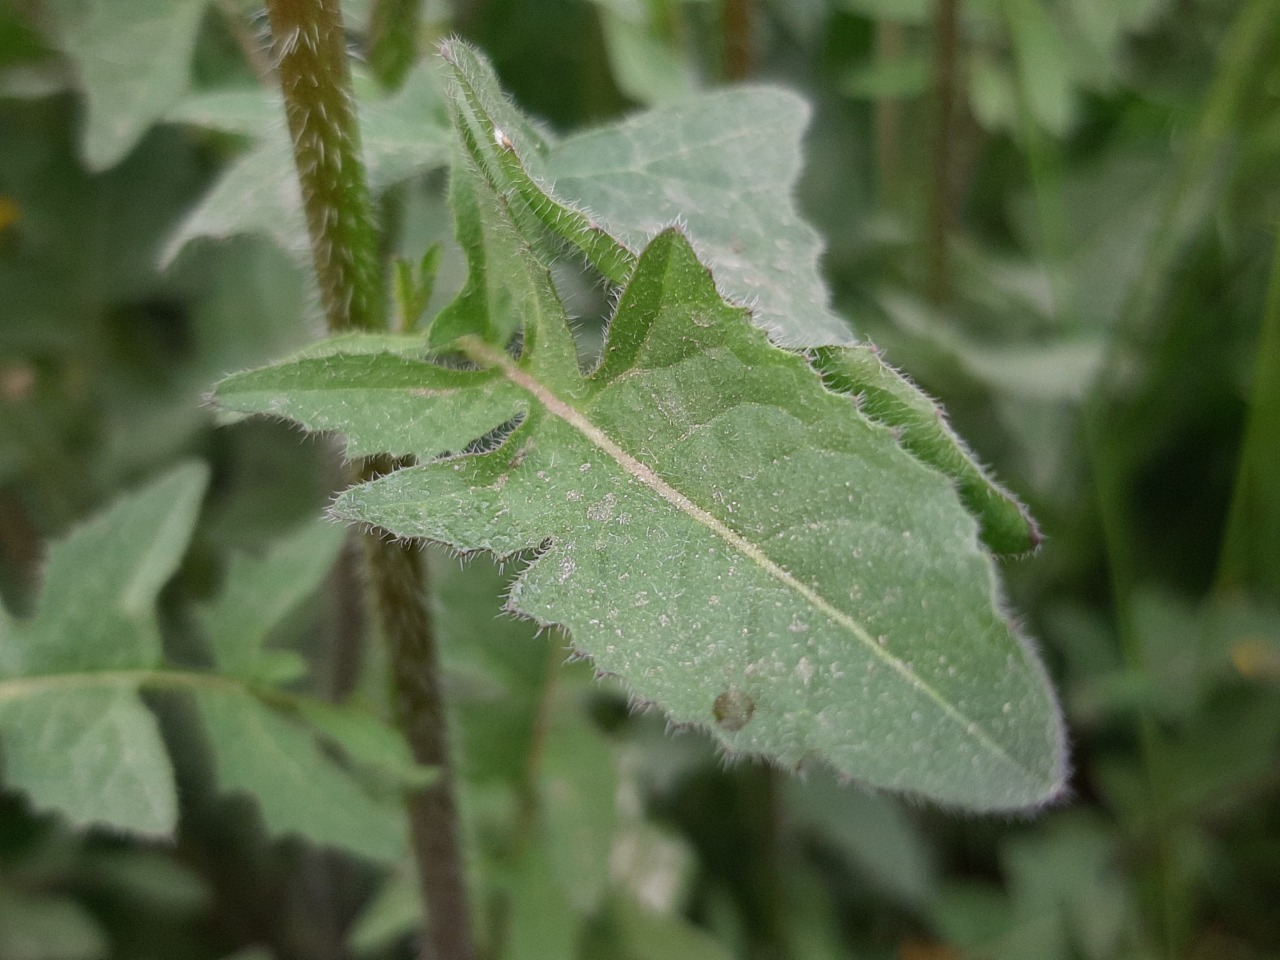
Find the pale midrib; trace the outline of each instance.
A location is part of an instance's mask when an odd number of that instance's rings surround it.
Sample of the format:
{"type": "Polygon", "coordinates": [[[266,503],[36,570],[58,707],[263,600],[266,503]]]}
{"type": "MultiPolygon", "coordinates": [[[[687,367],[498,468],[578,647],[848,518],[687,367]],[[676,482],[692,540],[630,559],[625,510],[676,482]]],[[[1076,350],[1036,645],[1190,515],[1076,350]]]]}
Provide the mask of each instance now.
{"type": "Polygon", "coordinates": [[[649,467],[623,449],[583,414],[518,366],[509,356],[472,337],[465,337],[460,344],[476,362],[498,367],[510,381],[530,394],[551,413],[570,425],[595,446],[610,457],[629,475],[643,484],[671,505],[720,538],[771,576],[856,637],[877,658],[900,676],[911,686],[928,697],[951,719],[962,726],[966,733],[1010,765],[1026,773],[1031,773],[979,726],[951,703],[906,664],[883,648],[860,623],[833,605],[813,589],[796,578],[769,557],[760,547],[748,540],[674,488],[649,467]]]}

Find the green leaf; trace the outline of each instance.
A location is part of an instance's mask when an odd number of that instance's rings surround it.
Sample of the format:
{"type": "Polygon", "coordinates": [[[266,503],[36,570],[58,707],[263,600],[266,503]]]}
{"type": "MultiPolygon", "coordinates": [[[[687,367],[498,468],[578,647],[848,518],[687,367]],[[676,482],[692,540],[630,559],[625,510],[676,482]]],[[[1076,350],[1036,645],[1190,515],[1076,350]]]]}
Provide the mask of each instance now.
{"type": "Polygon", "coordinates": [[[94,960],[110,955],[109,942],[94,918],[72,898],[67,896],[26,894],[0,888],[0,955],[7,960],[94,960]]]}
{"type": "MultiPolygon", "coordinates": [[[[447,374],[464,393],[468,377],[483,405],[496,393],[495,376],[516,389],[523,420],[498,447],[408,468],[342,495],[336,514],[467,550],[486,549],[502,556],[543,548],[512,589],[511,609],[545,623],[562,624],[602,670],[619,675],[640,699],[657,702],[678,722],[707,726],[728,750],[763,754],[793,766],[816,758],[868,783],[977,808],[1018,808],[1044,802],[1062,787],[1063,748],[1060,721],[1040,663],[1003,613],[993,564],[947,478],[903,452],[891,432],[864,419],[847,399],[828,391],[802,358],[773,346],[720,296],[683,235],[668,230],[647,248],[619,305],[599,369],[583,378],[561,310],[544,275],[540,296],[527,304],[524,354],[517,360],[471,337],[459,343],[476,370],[448,370],[417,360],[419,384],[447,374]]],[[[293,403],[322,406],[321,380],[335,386],[323,416],[362,450],[387,433],[387,416],[347,402],[346,394],[393,375],[412,381],[404,357],[330,356],[319,370],[292,364],[229,379],[218,388],[222,402],[241,410],[253,406],[241,387],[250,381],[273,413],[290,416],[293,403]]],[[[424,430],[407,451],[429,456],[439,451],[438,420],[423,416],[424,430]]],[[[492,411],[490,430],[510,419],[510,409],[492,411]]]]}
{"type": "Polygon", "coordinates": [[[364,421],[380,426],[359,438],[349,437],[348,454],[353,457],[384,453],[433,455],[465,449],[471,441],[518,414],[524,402],[524,394],[495,370],[477,377],[474,371],[451,370],[412,358],[424,352],[421,339],[355,334],[323,342],[293,363],[236,376],[236,409],[284,415],[317,432],[343,429],[352,410],[364,421]],[[331,402],[337,393],[344,397],[342,409],[336,416],[331,402]],[[394,343],[406,351],[398,356],[380,353],[394,343]],[[350,376],[352,364],[365,366],[366,374],[350,376]]]}
{"type": "Polygon", "coordinates": [[[159,665],[160,639],[154,608],[158,592],[172,574],[186,548],[205,487],[207,473],[202,466],[185,465],[118,503],[52,548],[38,610],[29,620],[14,622],[0,611],[0,728],[4,741],[4,777],[9,785],[26,791],[37,806],[58,810],[76,824],[100,824],[145,834],[168,834],[174,827],[177,811],[172,774],[154,719],[137,697],[138,677],[130,672],[159,665]]]}
{"type": "Polygon", "coordinates": [[[848,73],[843,80],[842,89],[850,96],[868,99],[888,99],[917,97],[928,91],[932,73],[932,59],[923,53],[892,60],[869,62],[848,73]]]}
{"type": "Polygon", "coordinates": [[[681,48],[680,39],[674,26],[679,14],[673,17],[671,7],[630,0],[592,0],[599,12],[600,23],[611,72],[620,90],[637,103],[648,105],[677,101],[689,97],[697,90],[698,80],[689,58],[681,48]]]}
{"type": "Polygon", "coordinates": [[[654,235],[677,220],[683,222],[703,258],[715,264],[717,280],[727,297],[752,306],[753,319],[784,344],[799,345],[849,343],[853,336],[847,324],[828,310],[828,296],[818,272],[819,237],[800,217],[791,196],[801,165],[800,143],[809,114],[808,104],[793,94],[773,88],[734,88],[647,111],[623,122],[549,144],[504,100],[491,67],[464,43],[450,43],[444,50],[458,84],[452,100],[460,135],[485,176],[513,207],[515,221],[532,242],[531,219],[578,248],[611,282],[621,283],[630,272],[635,254],[654,235]]]}
{"type": "Polygon", "coordinates": [[[842,787],[827,776],[814,776],[802,782],[793,780],[784,784],[788,819],[797,832],[814,835],[825,849],[838,853],[860,874],[866,874],[878,888],[911,905],[927,905],[935,895],[936,879],[932,853],[920,831],[897,803],[888,798],[842,787]]]}
{"type": "Polygon", "coordinates": [[[391,778],[396,786],[422,788],[436,782],[439,773],[433,768],[419,765],[414,760],[405,741],[400,734],[358,703],[333,704],[321,700],[301,698],[290,704],[312,728],[340,747],[351,760],[374,773],[391,778]]]}
{"type": "MultiPolygon", "coordinates": [[[[449,43],[441,51],[454,72],[455,91],[450,98],[451,117],[468,156],[495,196],[501,195],[506,214],[511,217],[529,242],[538,243],[544,230],[573,246],[611,283],[623,284],[634,268],[636,255],[590,216],[572,204],[558,198],[545,180],[545,158],[549,144],[502,96],[493,68],[476,52],[463,43],[449,43]]],[[[484,220],[488,205],[474,185],[469,196],[455,197],[461,228],[467,226],[463,213],[484,220]]],[[[464,248],[473,231],[459,230],[464,248]]]]}
{"type": "Polygon", "coordinates": [[[706,932],[693,926],[682,918],[649,910],[620,896],[611,904],[609,919],[616,942],[614,955],[624,956],[631,960],[663,960],[670,957],[679,957],[683,960],[729,960],[730,952],[706,932]]]}
{"type": "Polygon", "coordinates": [[[599,905],[609,878],[611,848],[616,824],[616,777],[610,744],[580,712],[562,704],[552,719],[542,761],[541,794],[548,848],[559,885],[567,892],[572,906],[581,914],[591,914],[599,905]]]}
{"type": "Polygon", "coordinates": [[[98,171],[113,166],[129,152],[147,130],[182,96],[189,82],[189,63],[207,0],[167,0],[163,4],[149,0],[54,0],[53,7],[59,43],[74,61],[86,102],[86,116],[80,148],[87,167],[98,171]]]}
{"type": "Polygon", "coordinates": [[[365,906],[355,921],[348,936],[349,949],[357,956],[383,951],[397,940],[408,936],[421,927],[423,922],[423,904],[420,885],[415,874],[403,869],[389,877],[365,906]]]}
{"type": "Polygon", "coordinates": [[[1020,554],[1034,549],[1043,541],[1039,529],[1024,506],[988,474],[949,425],[939,405],[882,360],[878,351],[868,345],[844,348],[823,348],[812,352],[813,361],[829,388],[855,397],[860,410],[871,419],[896,431],[903,448],[926,464],[934,467],[954,481],[964,503],[981,525],[984,543],[997,554],[1020,554]]]}
{"type": "MultiPolygon", "coordinates": [[[[255,136],[255,145],[232,163],[201,203],[190,213],[167,243],[161,261],[170,263],[188,242],[201,237],[222,238],[247,233],[259,233],[268,236],[300,262],[307,260],[309,249],[297,177],[279,98],[265,92],[231,91],[218,94],[202,94],[169,110],[168,117],[207,128],[255,136]]],[[[426,69],[415,70],[395,97],[385,100],[366,100],[359,103],[363,155],[370,187],[375,193],[447,162],[449,137],[435,83],[426,69]]]]}
{"type": "Polygon", "coordinates": [[[261,645],[273,628],[307,596],[313,592],[332,565],[345,536],[343,529],[330,524],[310,523],[286,540],[276,543],[268,554],[261,558],[235,557],[223,589],[217,599],[202,610],[201,617],[213,648],[220,672],[252,679],[260,678],[261,645]]]}
{"type": "Polygon", "coordinates": [[[1017,80],[1025,106],[1032,118],[1050,132],[1057,135],[1065,134],[1074,123],[1077,110],[1073,85],[1072,67],[1063,31],[1043,4],[1036,0],[1002,0],[1002,10],[1018,68],[1017,80]]]}
{"type": "Polygon", "coordinates": [[[506,879],[509,885],[510,909],[504,957],[508,960],[574,960],[584,920],[583,914],[575,908],[554,871],[549,846],[541,837],[535,837],[506,879]]]}
{"type": "Polygon", "coordinates": [[[397,860],[407,848],[403,811],[397,795],[379,803],[322,753],[309,730],[266,706],[249,693],[223,690],[197,692],[206,731],[215,751],[218,781],[222,790],[244,792],[257,799],[267,828],[274,833],[296,833],[324,845],[338,846],[377,860],[397,860]]]}

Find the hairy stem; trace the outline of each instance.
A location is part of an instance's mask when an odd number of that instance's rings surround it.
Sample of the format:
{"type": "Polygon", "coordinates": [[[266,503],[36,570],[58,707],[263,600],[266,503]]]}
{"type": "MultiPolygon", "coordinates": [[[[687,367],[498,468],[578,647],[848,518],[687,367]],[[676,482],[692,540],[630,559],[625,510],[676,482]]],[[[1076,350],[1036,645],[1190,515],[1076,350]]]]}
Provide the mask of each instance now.
{"type": "MultiPolygon", "coordinates": [[[[371,535],[365,538],[376,603],[391,650],[392,670],[399,724],[409,742],[415,761],[438,769],[441,777],[433,784],[408,796],[412,845],[421,883],[424,907],[428,920],[427,955],[438,960],[468,960],[475,956],[449,745],[440,658],[429,610],[425,602],[425,561],[420,548],[371,535]]],[[[361,479],[371,480],[399,466],[389,458],[374,457],[365,461],[361,479]]]]}
{"type": "Polygon", "coordinates": [[[267,4],[276,62],[299,177],[316,273],[330,331],[383,327],[383,291],[370,199],[365,179],[339,0],[272,0],[267,4]]]}
{"type": "MultiPolygon", "coordinates": [[[[268,0],[275,53],[321,295],[331,333],[351,329],[382,329],[385,324],[385,302],[371,202],[362,163],[339,0],[268,0]]],[[[438,782],[406,796],[414,852],[420,874],[428,931],[424,955],[438,960],[470,960],[474,957],[457,811],[454,797],[440,666],[428,603],[423,560],[417,546],[366,536],[365,553],[373,604],[389,647],[398,720],[416,760],[440,769],[438,782]]],[[[360,464],[359,479],[370,480],[401,465],[389,457],[374,457],[360,464]]]]}

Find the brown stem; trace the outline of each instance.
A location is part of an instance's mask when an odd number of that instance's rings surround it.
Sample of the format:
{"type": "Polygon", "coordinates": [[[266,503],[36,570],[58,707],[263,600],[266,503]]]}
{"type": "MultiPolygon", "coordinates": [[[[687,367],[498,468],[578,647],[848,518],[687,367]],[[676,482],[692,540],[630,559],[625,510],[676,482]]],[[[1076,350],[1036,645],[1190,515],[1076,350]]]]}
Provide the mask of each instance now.
{"type": "MultiPolygon", "coordinates": [[[[902,120],[902,103],[899,99],[886,97],[875,101],[874,116],[876,151],[877,186],[881,204],[886,207],[895,192],[898,176],[902,120]]],[[[891,65],[901,60],[905,45],[905,34],[903,25],[898,21],[882,20],[876,26],[876,47],[877,59],[881,65],[891,65]]]]}
{"type": "Polygon", "coordinates": [[[751,7],[750,0],[725,0],[723,10],[723,74],[726,81],[733,82],[745,80],[750,76],[753,67],[752,58],[751,29],[751,7]]]}
{"type": "MultiPolygon", "coordinates": [[[[364,174],[339,0],[269,0],[267,9],[319,285],[331,333],[356,328],[379,330],[385,326],[385,301],[370,197],[364,174]]],[[[436,784],[406,794],[413,850],[420,874],[428,933],[423,955],[438,960],[470,960],[474,958],[458,815],[454,798],[440,666],[428,604],[422,555],[415,545],[389,541],[371,533],[364,540],[372,598],[390,653],[398,719],[415,759],[440,771],[436,784]]],[[[402,465],[390,457],[373,457],[360,464],[360,480],[372,480],[402,465]]]]}
{"type": "Polygon", "coordinates": [[[936,304],[948,301],[951,291],[951,268],[948,245],[952,224],[952,192],[957,90],[959,0],[938,0],[935,16],[935,94],[937,118],[933,157],[933,175],[927,238],[931,297],[936,304]]]}
{"type": "MultiPolygon", "coordinates": [[[[375,601],[390,650],[399,724],[418,763],[435,767],[441,775],[433,785],[414,791],[407,796],[412,845],[422,887],[423,905],[428,921],[426,955],[437,960],[471,960],[475,957],[466,884],[464,852],[461,845],[439,653],[425,596],[425,566],[423,553],[415,546],[383,539],[375,534],[365,539],[375,601]]],[[[384,456],[367,459],[361,479],[373,479],[401,465],[384,456]]]]}

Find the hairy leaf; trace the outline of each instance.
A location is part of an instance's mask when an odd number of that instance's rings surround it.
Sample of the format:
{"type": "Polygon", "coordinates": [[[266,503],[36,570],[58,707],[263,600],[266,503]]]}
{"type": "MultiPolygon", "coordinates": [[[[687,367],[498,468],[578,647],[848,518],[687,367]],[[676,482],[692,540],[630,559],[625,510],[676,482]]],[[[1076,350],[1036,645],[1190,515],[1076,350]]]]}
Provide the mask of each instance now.
{"type": "MultiPolygon", "coordinates": [[[[741,309],[725,303],[682,233],[667,230],[647,247],[619,304],[600,367],[585,378],[545,272],[526,304],[524,350],[518,360],[470,336],[457,344],[477,369],[448,369],[400,356],[333,355],[229,379],[218,390],[224,404],[292,416],[295,404],[347,435],[356,450],[370,450],[392,430],[387,417],[348,402],[348,393],[401,376],[407,396],[412,365],[424,385],[443,377],[489,404],[504,380],[517,409],[491,408],[490,430],[521,418],[500,445],[411,467],[342,495],[336,514],[468,550],[485,549],[504,556],[541,549],[510,594],[512,609],[543,622],[562,624],[602,670],[620,675],[639,699],[658,702],[676,722],[706,725],[728,750],[762,754],[792,766],[823,759],[848,777],[976,808],[1016,808],[1043,802],[1062,787],[1063,745],[1057,709],[1037,658],[1003,613],[992,562],[948,478],[905,453],[890,430],[864,419],[846,397],[830,392],[803,358],[771,345],[741,309]]],[[[404,451],[428,458],[440,452],[447,414],[418,416],[423,432],[404,451]]]]}
{"type": "Polygon", "coordinates": [[[734,88],[647,111],[619,124],[590,131],[556,143],[538,135],[502,96],[491,67],[467,45],[454,41],[443,48],[456,80],[450,101],[463,142],[491,184],[503,193],[527,238],[531,220],[578,248],[610,282],[621,283],[633,267],[634,255],[652,235],[676,221],[683,222],[701,255],[715,265],[717,281],[726,297],[751,306],[754,320],[786,345],[848,344],[853,332],[827,308],[827,293],[818,272],[819,237],[800,217],[790,195],[800,171],[800,141],[810,110],[795,94],[772,88],[734,88]]]}
{"type": "Polygon", "coordinates": [[[939,405],[886,363],[874,348],[863,345],[850,347],[820,348],[810,354],[829,388],[855,396],[862,413],[896,431],[904,448],[922,461],[938,469],[953,479],[965,504],[980,522],[984,542],[996,553],[1015,554],[1033,550],[1043,541],[1039,529],[1025,507],[986,472],[948,423],[939,405]]]}

